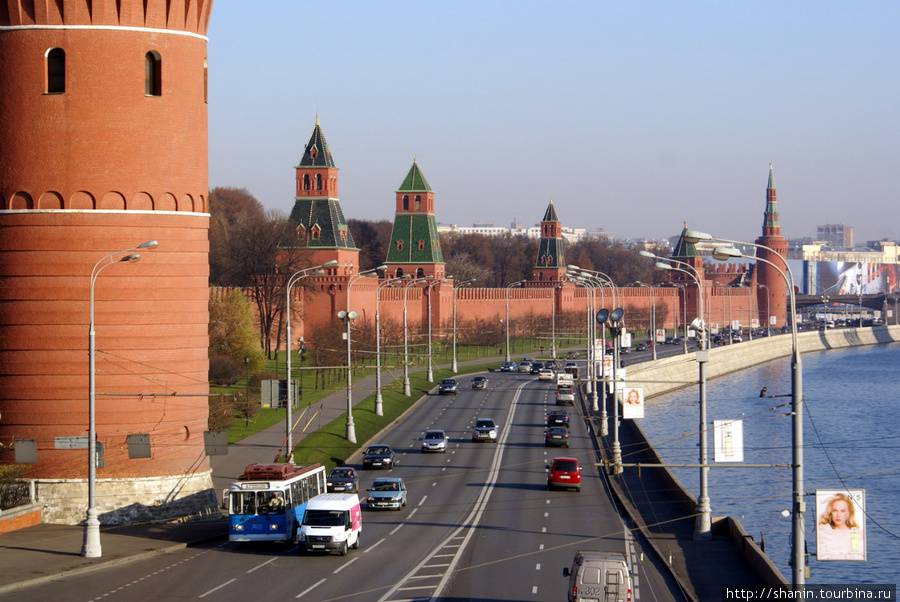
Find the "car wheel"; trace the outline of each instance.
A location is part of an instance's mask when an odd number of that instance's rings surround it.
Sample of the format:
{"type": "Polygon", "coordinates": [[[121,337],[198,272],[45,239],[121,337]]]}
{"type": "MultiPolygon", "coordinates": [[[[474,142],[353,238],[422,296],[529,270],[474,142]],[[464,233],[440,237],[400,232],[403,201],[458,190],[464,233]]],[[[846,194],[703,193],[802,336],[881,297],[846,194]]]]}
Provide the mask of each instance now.
{"type": "Polygon", "coordinates": [[[341,556],[346,556],[348,552],[348,545],[346,541],[343,541],[341,545],[339,552],[341,556]]]}

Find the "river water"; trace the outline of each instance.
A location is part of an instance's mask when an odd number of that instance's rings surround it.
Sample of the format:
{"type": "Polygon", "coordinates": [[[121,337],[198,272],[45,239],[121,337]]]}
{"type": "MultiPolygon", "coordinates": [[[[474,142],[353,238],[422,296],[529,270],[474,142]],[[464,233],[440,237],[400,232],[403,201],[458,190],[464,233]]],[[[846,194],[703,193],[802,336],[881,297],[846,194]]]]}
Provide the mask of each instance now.
{"type": "MultiPolygon", "coordinates": [[[[810,353],[802,356],[804,398],[806,402],[804,417],[804,491],[813,495],[817,489],[865,489],[867,562],[816,560],[815,497],[808,494],[805,522],[810,584],[895,584],[900,574],[900,373],[900,343],[810,353]]],[[[792,451],[790,407],[790,359],[784,358],[707,383],[708,457],[713,460],[713,420],[743,419],[744,464],[790,464],[792,451]],[[785,397],[760,398],[761,388],[767,387],[767,395],[789,395],[785,397]]],[[[763,537],[767,554],[787,579],[791,580],[790,555],[791,519],[781,515],[791,507],[792,476],[790,468],[713,468],[709,470],[708,486],[713,516],[734,515],[758,544],[763,537]]],[[[645,417],[638,422],[667,463],[698,463],[698,389],[695,385],[648,401],[645,417]]],[[[699,468],[672,468],[677,477],[692,494],[699,497],[699,468]]]]}

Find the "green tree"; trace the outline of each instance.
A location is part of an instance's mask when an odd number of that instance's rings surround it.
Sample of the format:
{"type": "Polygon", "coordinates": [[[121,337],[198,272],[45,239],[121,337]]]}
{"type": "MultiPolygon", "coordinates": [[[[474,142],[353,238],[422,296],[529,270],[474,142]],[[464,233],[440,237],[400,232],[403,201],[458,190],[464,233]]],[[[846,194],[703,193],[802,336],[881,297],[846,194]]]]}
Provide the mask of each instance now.
{"type": "Polygon", "coordinates": [[[233,289],[221,298],[212,298],[209,302],[209,358],[225,357],[245,364],[245,358],[250,357],[249,371],[253,372],[258,370],[263,366],[264,358],[259,346],[259,335],[254,326],[254,314],[249,300],[239,289],[233,289]]]}

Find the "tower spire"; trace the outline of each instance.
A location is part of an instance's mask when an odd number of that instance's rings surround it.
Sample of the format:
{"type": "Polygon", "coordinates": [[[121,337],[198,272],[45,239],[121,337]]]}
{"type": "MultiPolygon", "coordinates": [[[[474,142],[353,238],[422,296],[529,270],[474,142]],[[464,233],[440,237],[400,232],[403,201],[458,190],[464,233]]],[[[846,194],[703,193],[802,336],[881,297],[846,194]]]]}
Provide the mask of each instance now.
{"type": "Polygon", "coordinates": [[[767,200],[764,217],[763,230],[763,236],[780,236],[780,231],[779,216],[777,208],[777,195],[774,180],[774,171],[772,163],[770,161],[766,196],[767,200]]]}

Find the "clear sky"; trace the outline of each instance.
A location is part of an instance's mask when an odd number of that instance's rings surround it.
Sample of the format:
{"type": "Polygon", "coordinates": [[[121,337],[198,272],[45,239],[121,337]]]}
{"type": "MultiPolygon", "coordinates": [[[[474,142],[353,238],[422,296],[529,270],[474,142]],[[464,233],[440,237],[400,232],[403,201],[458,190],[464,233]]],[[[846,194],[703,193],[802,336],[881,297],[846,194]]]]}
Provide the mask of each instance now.
{"type": "Polygon", "coordinates": [[[294,170],[318,116],[339,171],[339,195],[346,218],[393,220],[394,194],[416,157],[436,196],[436,221],[467,226],[478,220],[506,227],[515,219],[528,225],[539,222],[551,198],[564,226],[602,228],[615,237],[663,238],[679,234],[683,224],[726,238],[752,240],[761,234],[769,162],[774,164],[782,231],[786,237],[814,236],[816,224],[841,223],[854,227],[856,242],[900,236],[900,1],[884,0],[615,2],[600,0],[431,0],[393,1],[215,0],[209,30],[210,186],[246,187],[268,208],[289,212],[293,204],[294,170]]]}

